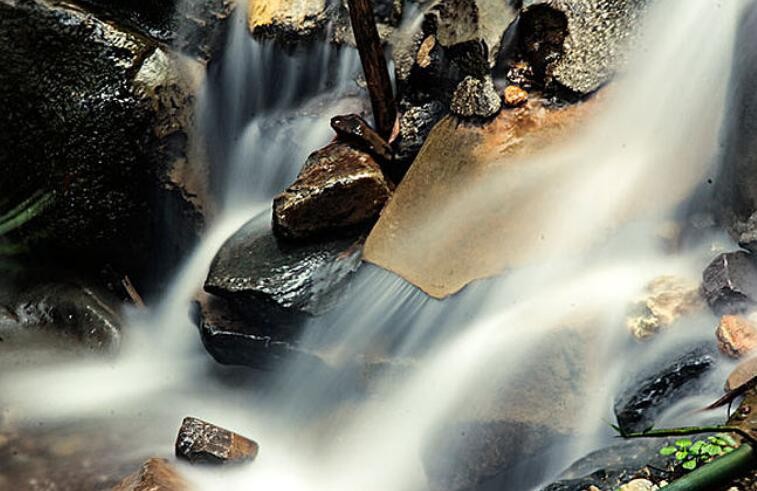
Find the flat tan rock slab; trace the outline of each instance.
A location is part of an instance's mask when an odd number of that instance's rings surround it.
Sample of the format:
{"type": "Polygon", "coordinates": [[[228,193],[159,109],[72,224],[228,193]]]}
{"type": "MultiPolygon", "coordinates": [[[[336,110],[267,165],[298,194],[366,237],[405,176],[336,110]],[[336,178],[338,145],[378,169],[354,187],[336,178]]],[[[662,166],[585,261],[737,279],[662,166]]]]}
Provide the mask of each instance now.
{"type": "Polygon", "coordinates": [[[139,470],[125,478],[114,487],[113,486],[112,491],[189,491],[191,488],[188,483],[166,459],[158,458],[151,458],[143,464],[139,470]]]}
{"type": "Polygon", "coordinates": [[[539,177],[546,171],[556,180],[569,170],[550,163],[551,169],[540,168],[535,175],[521,157],[541,151],[550,143],[558,142],[587,117],[596,104],[594,99],[585,103],[554,109],[546,109],[535,100],[522,107],[502,112],[496,119],[484,126],[460,123],[452,116],[445,117],[437,124],[369,236],[364,251],[364,259],[396,273],[434,297],[442,298],[458,291],[471,281],[499,274],[508,267],[525,262],[546,240],[536,216],[557,198],[548,196],[548,189],[534,186],[542,183],[539,177]],[[504,187],[495,190],[496,196],[489,197],[490,183],[495,174],[504,187]],[[477,206],[475,201],[488,202],[488,206],[477,206]]]}

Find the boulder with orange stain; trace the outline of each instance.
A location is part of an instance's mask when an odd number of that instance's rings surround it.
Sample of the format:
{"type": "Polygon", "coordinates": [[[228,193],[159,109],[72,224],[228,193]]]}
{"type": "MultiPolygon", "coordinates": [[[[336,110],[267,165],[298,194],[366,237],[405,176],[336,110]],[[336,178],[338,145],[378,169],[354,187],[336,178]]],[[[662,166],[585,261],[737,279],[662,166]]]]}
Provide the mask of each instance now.
{"type": "Polygon", "coordinates": [[[716,335],[718,339],[718,346],[721,352],[731,357],[738,358],[747,354],[757,348],[757,325],[750,319],[734,315],[726,315],[721,318],[720,323],[716,331],[716,335]]]}

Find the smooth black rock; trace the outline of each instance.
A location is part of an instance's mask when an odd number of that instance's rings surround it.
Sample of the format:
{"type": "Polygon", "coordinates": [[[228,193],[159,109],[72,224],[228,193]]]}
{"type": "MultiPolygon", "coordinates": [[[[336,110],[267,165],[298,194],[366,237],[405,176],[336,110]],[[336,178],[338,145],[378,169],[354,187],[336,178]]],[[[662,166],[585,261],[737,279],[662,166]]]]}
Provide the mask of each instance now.
{"type": "Polygon", "coordinates": [[[698,389],[702,386],[704,376],[716,365],[716,351],[709,347],[700,347],[690,352],[650,374],[646,372],[629,385],[615,401],[614,410],[618,425],[624,432],[640,432],[653,427],[659,416],[667,409],[678,401],[680,397],[698,389]]]}
{"type": "Polygon", "coordinates": [[[314,363],[320,362],[315,356],[302,352],[297,348],[296,337],[285,330],[262,329],[257,323],[245,320],[225,299],[211,295],[203,295],[196,305],[197,321],[204,347],[218,363],[229,365],[239,365],[268,370],[274,368],[276,364],[285,358],[298,357],[306,357],[314,363]]]}
{"type": "Polygon", "coordinates": [[[296,334],[302,322],[311,316],[322,314],[334,306],[344,291],[352,274],[360,266],[360,242],[354,237],[294,244],[278,240],[273,234],[269,212],[264,212],[248,222],[223,245],[214,259],[205,283],[205,290],[209,293],[228,300],[245,320],[253,322],[263,336],[275,333],[275,339],[288,339],[296,334]]]}
{"type": "Polygon", "coordinates": [[[187,145],[193,98],[190,82],[179,74],[180,59],[147,38],[74,7],[42,0],[0,1],[0,161],[3,170],[0,180],[0,216],[32,197],[40,195],[49,197],[40,215],[5,236],[14,243],[24,243],[38,250],[80,260],[88,265],[109,262],[138,282],[142,276],[169,270],[195,240],[203,219],[195,200],[197,196],[174,179],[177,163],[190,161],[187,145]],[[157,236],[169,228],[177,233],[157,236]]]}
{"type": "Polygon", "coordinates": [[[743,251],[737,251],[718,255],[707,267],[703,273],[702,292],[706,300],[714,312],[720,315],[729,314],[740,314],[757,305],[757,266],[752,255],[743,251]]]}

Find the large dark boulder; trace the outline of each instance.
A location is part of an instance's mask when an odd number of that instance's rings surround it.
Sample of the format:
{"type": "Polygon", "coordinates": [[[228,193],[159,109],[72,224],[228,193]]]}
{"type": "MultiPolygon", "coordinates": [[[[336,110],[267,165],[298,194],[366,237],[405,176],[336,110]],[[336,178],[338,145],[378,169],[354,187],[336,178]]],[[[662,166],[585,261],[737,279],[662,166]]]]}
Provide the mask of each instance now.
{"type": "Polygon", "coordinates": [[[109,262],[137,280],[170,267],[196,237],[202,222],[199,203],[202,192],[190,175],[202,166],[202,160],[192,147],[193,105],[196,83],[203,70],[198,64],[184,60],[143,37],[74,7],[42,0],[0,0],[0,133],[0,215],[31,199],[39,215],[5,235],[6,241],[20,243],[90,264],[109,262]],[[175,233],[163,236],[170,223],[175,233]]]}
{"type": "Polygon", "coordinates": [[[269,213],[265,212],[251,220],[230,238],[221,248],[212,263],[205,285],[207,292],[229,301],[237,312],[254,327],[258,336],[273,336],[274,340],[291,340],[296,336],[302,323],[310,317],[324,313],[335,305],[347,286],[352,275],[360,264],[360,243],[355,237],[296,244],[280,241],[273,235],[269,213]]]}
{"type": "Polygon", "coordinates": [[[705,377],[716,364],[716,351],[709,346],[695,349],[676,359],[655,369],[645,371],[632,377],[633,382],[628,385],[615,400],[614,409],[618,425],[624,432],[637,432],[644,431],[654,426],[659,416],[684,396],[695,392],[704,387],[705,377]]]}

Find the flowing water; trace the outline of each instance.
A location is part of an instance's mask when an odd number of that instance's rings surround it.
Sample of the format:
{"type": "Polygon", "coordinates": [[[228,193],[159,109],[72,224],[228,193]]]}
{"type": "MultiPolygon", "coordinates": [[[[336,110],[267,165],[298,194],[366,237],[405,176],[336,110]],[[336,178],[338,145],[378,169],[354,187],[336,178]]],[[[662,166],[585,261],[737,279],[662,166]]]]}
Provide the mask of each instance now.
{"type": "MultiPolygon", "coordinates": [[[[223,195],[220,217],[174,281],[161,304],[149,313],[133,312],[122,355],[114,362],[93,361],[42,371],[28,371],[0,380],[0,393],[18,421],[30,423],[105,419],[110,424],[135,418],[152,436],[130,446],[137,452],[167,455],[180,418],[193,414],[257,439],[262,449],[254,464],[233,469],[182,468],[199,489],[257,489],[302,491],[427,490],[427,472],[470,452],[453,435],[461,422],[518,422],[526,437],[541,438],[543,449],[536,465],[524,465],[492,478],[489,489],[533,489],[555,475],[577,457],[607,444],[613,436],[604,421],[612,419],[611,404],[629,373],[710,336],[714,319],[704,314],[680,332],[667,334],[643,350],[627,344],[622,322],[628,303],[650,279],[667,273],[697,278],[722,237],[702,237],[673,254],[662,247],[655,231],[683,208],[675,206],[714,173],[740,2],[701,0],[662,1],[652,10],[634,58],[613,86],[595,119],[572,143],[522,164],[529,169],[529,196],[548,195],[530,218],[553,237],[548,248],[539,250],[539,259],[500,278],[476,283],[445,302],[431,299],[392,274],[367,264],[360,269],[349,293],[335,311],[309,322],[301,343],[306,348],[326,354],[330,367],[321,371],[295,358],[271,374],[215,367],[202,350],[188,311],[190,301],[202,284],[213,255],[229,235],[254,214],[266,210],[272,196],[293,179],[307,154],[330,139],[329,117],[361,108],[365,100],[354,81],[360,63],[354,50],[320,47],[289,55],[248,39],[242,15],[237,20],[223,59],[205,90],[202,106],[211,156],[223,164],[216,178],[223,195]],[[563,373],[553,366],[564,347],[573,350],[581,373],[563,373]],[[555,376],[563,385],[539,400],[549,388],[533,387],[555,376]],[[560,434],[577,435],[567,439],[542,434],[545,420],[560,434]]],[[[488,189],[463,190],[448,205],[473,216],[481,206],[506,206],[508,183],[493,179],[488,189]]],[[[717,387],[671,409],[665,422],[691,422],[688,409],[717,394],[717,387]]],[[[419,234],[433,234],[444,228],[444,212],[439,212],[419,234]]],[[[723,365],[712,380],[722,380],[723,365]]]]}

